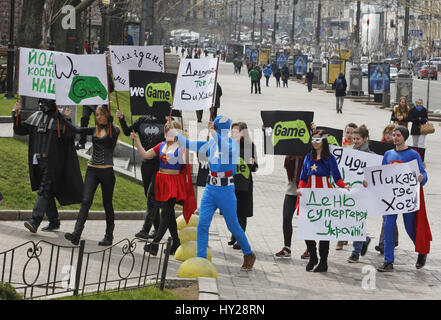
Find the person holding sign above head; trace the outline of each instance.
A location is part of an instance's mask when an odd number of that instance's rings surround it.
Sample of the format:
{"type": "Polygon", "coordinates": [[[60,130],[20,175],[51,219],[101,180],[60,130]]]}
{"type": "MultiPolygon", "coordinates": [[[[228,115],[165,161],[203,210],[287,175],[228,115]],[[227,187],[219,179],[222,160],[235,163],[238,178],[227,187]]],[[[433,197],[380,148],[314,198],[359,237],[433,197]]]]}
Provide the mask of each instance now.
{"type": "MultiPolygon", "coordinates": [[[[90,210],[98,185],[101,184],[102,195],[106,218],[106,229],[104,239],[98,243],[101,246],[111,246],[113,241],[114,222],[113,195],[115,183],[115,176],[113,168],[113,153],[117,143],[118,137],[120,132],[119,128],[113,125],[113,119],[107,106],[102,105],[97,107],[96,111],[95,120],[97,126],[88,128],[74,126],[64,119],[60,113],[59,117],[65,124],[77,133],[81,133],[92,136],[93,151],[91,159],[89,161],[85,177],[82,202],[73,233],[65,233],[65,238],[70,241],[75,245],[79,244],[82,232],[90,210]]],[[[67,120],[70,118],[70,112],[65,114],[67,120]]]]}
{"type": "MultiPolygon", "coordinates": [[[[243,230],[246,231],[247,222],[247,218],[253,216],[253,185],[252,172],[256,172],[258,165],[255,145],[249,137],[247,124],[243,122],[238,122],[231,125],[232,138],[238,142],[240,147],[239,163],[237,165],[236,175],[234,175],[235,191],[237,202],[237,215],[239,223],[243,230]]],[[[231,235],[231,239],[228,243],[228,245],[233,245],[233,249],[241,249],[234,236],[235,235],[231,235]]]]}
{"type": "MultiPolygon", "coordinates": [[[[301,188],[332,188],[329,179],[331,174],[337,186],[341,188],[345,188],[349,190],[350,186],[345,184],[339,171],[336,159],[330,152],[329,145],[327,139],[327,133],[323,130],[314,130],[312,134],[312,149],[310,153],[306,155],[304,161],[297,190],[297,206],[298,208],[299,199],[302,195],[301,188]]],[[[305,240],[310,257],[309,261],[306,267],[306,271],[311,271],[318,262],[319,264],[314,270],[314,272],[326,272],[328,268],[327,261],[329,250],[329,241],[319,241],[319,247],[320,263],[319,263],[316,249],[316,240],[305,240]]]]}
{"type": "MultiPolygon", "coordinates": [[[[155,199],[154,189],[155,187],[155,177],[160,165],[159,157],[156,157],[152,159],[147,159],[142,162],[141,171],[144,188],[144,192],[147,199],[147,213],[142,230],[135,234],[135,237],[143,239],[153,238],[155,235],[149,235],[149,232],[153,224],[156,233],[159,227],[159,206],[155,199]]],[[[129,127],[127,124],[122,111],[118,108],[116,115],[119,120],[123,132],[126,136],[130,136],[132,131],[138,134],[142,145],[145,150],[149,150],[165,139],[164,134],[164,126],[166,121],[164,116],[156,116],[148,115],[140,117],[134,124],[129,127]]]]}
{"type": "Polygon", "coordinates": [[[160,225],[152,243],[147,243],[144,247],[144,251],[156,256],[159,248],[159,243],[168,229],[173,240],[170,254],[174,254],[180,245],[180,241],[178,235],[174,208],[176,203],[184,204],[184,216],[187,222],[196,209],[196,205],[194,195],[188,190],[193,191],[193,187],[190,180],[186,183],[186,174],[190,174],[188,165],[186,166],[184,161],[185,149],[179,146],[176,140],[174,133],[176,129],[181,130],[181,126],[177,121],[166,123],[164,128],[165,140],[154,147],[146,151],[143,147],[138,136],[133,131],[130,136],[135,142],[140,156],[144,159],[152,159],[159,156],[160,162],[160,167],[155,178],[155,193],[156,201],[160,202],[161,214],[160,225]]]}
{"type": "MultiPolygon", "coordinates": [[[[420,209],[416,212],[407,213],[403,214],[403,218],[406,231],[415,245],[415,250],[418,254],[416,265],[417,270],[425,266],[427,255],[430,250],[430,242],[432,239],[430,228],[426,214],[423,190],[422,186],[427,182],[427,175],[421,158],[417,151],[410,148],[406,145],[406,141],[409,136],[409,132],[407,128],[403,126],[397,126],[393,132],[393,140],[395,145],[394,149],[388,151],[384,154],[382,164],[384,165],[396,163],[406,163],[416,159],[417,161],[420,173],[417,178],[421,185],[420,190],[420,209]]],[[[384,236],[384,264],[376,269],[381,272],[389,272],[393,271],[394,255],[394,233],[396,226],[397,214],[385,215],[384,236]]],[[[365,180],[362,184],[367,188],[367,183],[365,180]]]]}
{"type": "Polygon", "coordinates": [[[248,271],[252,269],[256,259],[256,256],[252,250],[245,234],[238,221],[237,214],[237,199],[235,193],[234,178],[240,153],[239,146],[237,142],[233,139],[228,137],[231,125],[231,120],[224,116],[218,116],[214,122],[210,121],[208,127],[213,137],[207,141],[188,141],[183,134],[176,135],[180,144],[193,151],[207,155],[210,172],[208,176],[205,190],[201,201],[199,218],[197,230],[197,257],[206,258],[207,254],[208,237],[209,229],[213,215],[217,209],[220,209],[229,229],[239,244],[244,255],[243,264],[241,270],[248,271]]]}

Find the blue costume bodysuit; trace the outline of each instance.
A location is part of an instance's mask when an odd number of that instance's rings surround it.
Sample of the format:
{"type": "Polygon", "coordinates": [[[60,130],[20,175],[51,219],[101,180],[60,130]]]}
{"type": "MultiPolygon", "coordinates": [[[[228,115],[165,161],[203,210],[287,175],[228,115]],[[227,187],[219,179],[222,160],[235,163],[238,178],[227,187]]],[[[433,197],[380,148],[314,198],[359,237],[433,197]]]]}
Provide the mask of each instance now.
{"type": "Polygon", "coordinates": [[[197,257],[206,258],[207,253],[208,237],[209,228],[214,213],[218,207],[223,215],[229,230],[237,240],[245,256],[253,253],[244,231],[239,224],[237,216],[237,199],[235,193],[234,178],[239,156],[239,144],[228,136],[231,124],[231,120],[222,116],[218,116],[214,122],[214,126],[217,131],[212,134],[213,137],[207,141],[189,141],[181,134],[177,135],[179,143],[188,149],[199,153],[206,154],[209,162],[210,173],[203,196],[201,201],[197,231],[197,257]]]}

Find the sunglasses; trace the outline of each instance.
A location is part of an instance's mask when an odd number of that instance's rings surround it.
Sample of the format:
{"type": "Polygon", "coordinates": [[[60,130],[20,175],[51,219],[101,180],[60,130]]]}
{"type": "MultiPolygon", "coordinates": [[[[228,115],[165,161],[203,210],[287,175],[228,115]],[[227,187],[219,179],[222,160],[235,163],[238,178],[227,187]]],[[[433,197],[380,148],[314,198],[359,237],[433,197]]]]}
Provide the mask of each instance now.
{"type": "Polygon", "coordinates": [[[322,137],[312,137],[311,140],[312,143],[321,143],[324,138],[322,137]]]}

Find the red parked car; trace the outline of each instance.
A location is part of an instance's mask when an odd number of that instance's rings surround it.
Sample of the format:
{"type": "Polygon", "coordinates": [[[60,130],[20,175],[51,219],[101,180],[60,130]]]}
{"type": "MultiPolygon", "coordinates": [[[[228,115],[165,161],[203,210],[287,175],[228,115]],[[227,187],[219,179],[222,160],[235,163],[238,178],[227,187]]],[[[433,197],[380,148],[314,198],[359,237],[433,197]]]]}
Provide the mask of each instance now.
{"type": "Polygon", "coordinates": [[[437,80],[438,72],[435,66],[423,65],[418,71],[417,78],[418,76],[418,79],[428,78],[429,77],[433,80],[437,80]]]}

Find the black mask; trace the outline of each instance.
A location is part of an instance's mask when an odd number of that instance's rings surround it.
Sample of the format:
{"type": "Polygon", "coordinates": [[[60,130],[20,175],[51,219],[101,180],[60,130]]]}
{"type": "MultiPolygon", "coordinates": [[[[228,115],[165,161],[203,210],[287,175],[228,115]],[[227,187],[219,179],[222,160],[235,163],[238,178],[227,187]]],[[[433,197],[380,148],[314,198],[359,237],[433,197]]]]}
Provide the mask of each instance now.
{"type": "Polygon", "coordinates": [[[48,113],[55,112],[57,107],[56,106],[55,100],[45,99],[39,99],[39,104],[40,110],[47,114],[48,113]]]}

